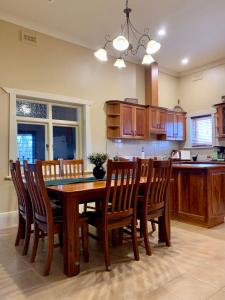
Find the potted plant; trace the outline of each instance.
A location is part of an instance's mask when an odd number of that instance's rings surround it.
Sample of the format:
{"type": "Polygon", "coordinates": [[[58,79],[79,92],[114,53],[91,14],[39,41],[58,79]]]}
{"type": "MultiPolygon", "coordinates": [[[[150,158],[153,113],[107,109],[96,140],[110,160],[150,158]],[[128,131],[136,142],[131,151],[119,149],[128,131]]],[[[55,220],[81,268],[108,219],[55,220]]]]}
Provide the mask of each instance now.
{"type": "Polygon", "coordinates": [[[103,165],[106,161],[108,158],[108,154],[106,153],[93,153],[89,155],[88,158],[90,162],[91,163],[95,165],[94,169],[93,170],[93,175],[94,175],[96,179],[103,179],[105,175],[106,172],[103,166],[103,165]]]}

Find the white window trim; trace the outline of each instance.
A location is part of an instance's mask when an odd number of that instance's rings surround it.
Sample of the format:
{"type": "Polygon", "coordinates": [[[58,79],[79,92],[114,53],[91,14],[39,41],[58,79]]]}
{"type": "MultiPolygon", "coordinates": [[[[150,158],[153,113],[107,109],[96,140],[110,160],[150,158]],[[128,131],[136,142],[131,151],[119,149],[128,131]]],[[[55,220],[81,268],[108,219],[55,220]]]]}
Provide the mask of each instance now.
{"type": "Polygon", "coordinates": [[[209,110],[204,110],[196,112],[191,112],[187,114],[187,118],[186,137],[186,141],[184,147],[184,149],[208,149],[213,148],[216,144],[217,146],[216,131],[215,121],[215,117],[214,115],[216,111],[213,108],[209,110]],[[191,118],[194,117],[202,116],[205,115],[211,115],[212,117],[212,146],[192,146],[191,143],[190,131],[191,129],[191,118]]]}
{"type": "Polygon", "coordinates": [[[4,87],[2,89],[9,94],[10,106],[9,134],[9,159],[17,160],[17,128],[16,105],[16,99],[24,97],[46,102],[46,101],[61,105],[63,104],[68,105],[78,105],[82,106],[82,127],[83,136],[82,141],[83,145],[82,146],[83,157],[85,162],[85,169],[89,169],[87,166],[87,158],[88,154],[92,152],[91,133],[91,121],[90,108],[93,103],[93,101],[78,98],[74,97],[71,97],[55,94],[38,92],[34,91],[16,89],[4,87]]]}

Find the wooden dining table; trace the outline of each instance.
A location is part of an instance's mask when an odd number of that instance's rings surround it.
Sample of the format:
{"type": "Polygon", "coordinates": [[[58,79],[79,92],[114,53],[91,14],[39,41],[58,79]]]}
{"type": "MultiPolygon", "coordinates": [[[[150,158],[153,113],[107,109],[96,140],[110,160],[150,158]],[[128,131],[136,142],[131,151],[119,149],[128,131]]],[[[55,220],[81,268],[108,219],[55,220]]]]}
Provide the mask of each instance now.
{"type": "MultiPolygon", "coordinates": [[[[84,203],[93,202],[97,203],[104,200],[106,181],[102,180],[100,181],[88,182],[84,182],[61,185],[53,186],[47,186],[47,190],[50,197],[55,199],[59,199],[62,203],[63,213],[63,227],[64,237],[63,250],[64,272],[66,276],[71,277],[79,274],[80,270],[80,257],[79,234],[79,205],[84,203]]],[[[165,235],[162,229],[161,230],[159,226],[159,239],[161,242],[165,242],[165,235]]],[[[142,177],[140,185],[144,184],[146,182],[146,178],[142,177]]],[[[169,209],[167,209],[168,214],[169,216],[169,209]]]]}

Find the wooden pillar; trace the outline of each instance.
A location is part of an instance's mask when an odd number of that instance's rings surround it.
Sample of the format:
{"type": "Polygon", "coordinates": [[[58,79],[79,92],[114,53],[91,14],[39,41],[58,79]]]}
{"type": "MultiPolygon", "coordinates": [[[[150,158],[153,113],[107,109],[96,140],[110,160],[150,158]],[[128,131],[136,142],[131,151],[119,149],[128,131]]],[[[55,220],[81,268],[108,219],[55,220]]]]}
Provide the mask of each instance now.
{"type": "Polygon", "coordinates": [[[158,106],[158,64],[156,61],[149,66],[145,68],[145,104],[148,105],[158,106]]]}

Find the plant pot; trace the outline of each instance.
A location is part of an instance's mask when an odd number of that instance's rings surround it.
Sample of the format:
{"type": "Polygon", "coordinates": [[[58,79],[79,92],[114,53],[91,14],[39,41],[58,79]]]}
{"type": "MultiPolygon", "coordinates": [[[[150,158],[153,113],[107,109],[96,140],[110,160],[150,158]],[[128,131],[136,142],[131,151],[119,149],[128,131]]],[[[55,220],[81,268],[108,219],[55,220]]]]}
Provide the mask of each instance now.
{"type": "Polygon", "coordinates": [[[103,166],[102,165],[100,166],[95,166],[93,170],[93,174],[96,179],[103,179],[105,175],[106,172],[103,166]]]}

